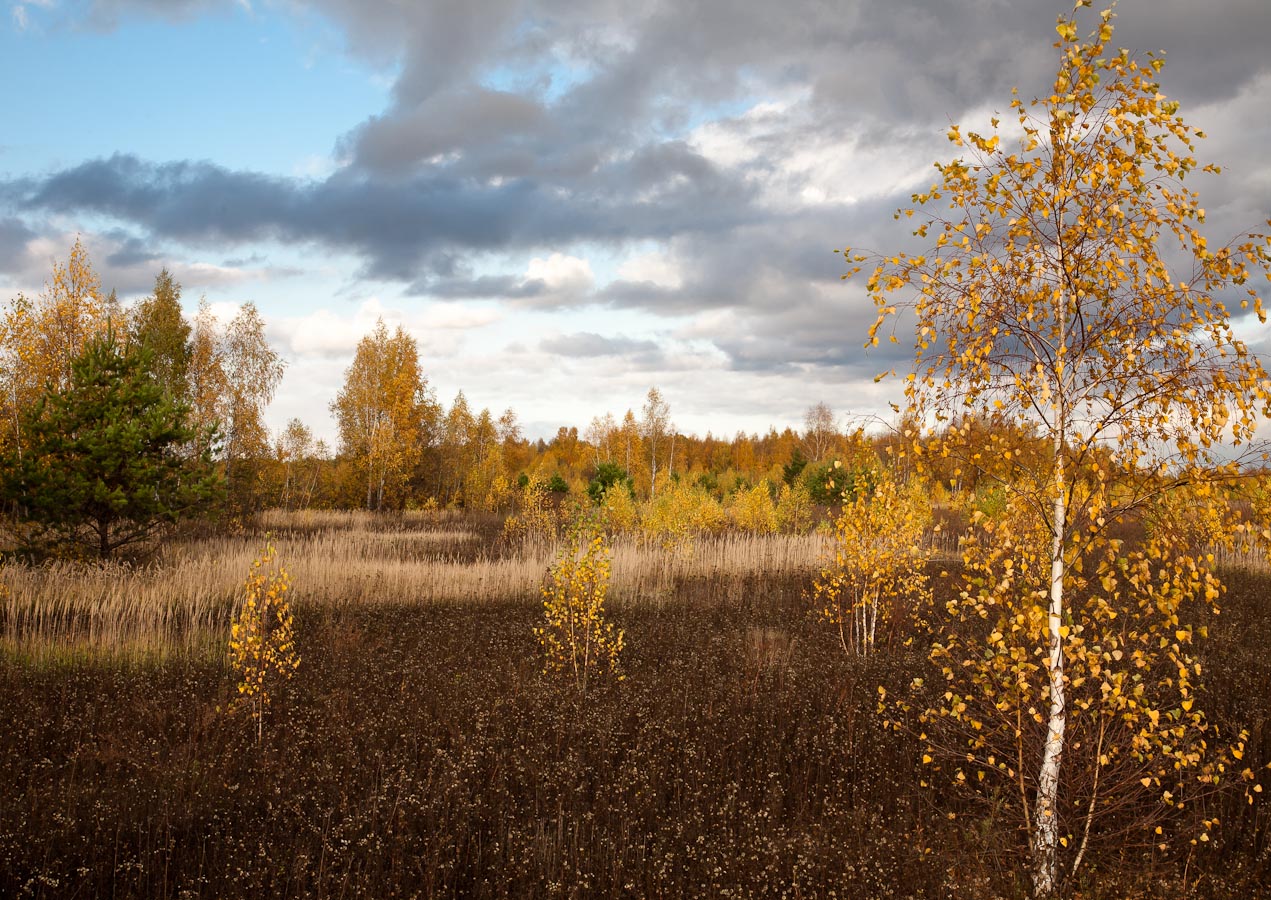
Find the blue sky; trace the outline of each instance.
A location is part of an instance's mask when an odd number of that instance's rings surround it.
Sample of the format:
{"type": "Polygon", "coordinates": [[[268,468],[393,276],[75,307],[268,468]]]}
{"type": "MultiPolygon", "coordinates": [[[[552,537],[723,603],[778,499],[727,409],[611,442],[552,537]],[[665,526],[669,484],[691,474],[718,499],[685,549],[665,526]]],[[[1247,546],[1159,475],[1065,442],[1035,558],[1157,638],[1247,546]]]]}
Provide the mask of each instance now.
{"type": "MultiPolygon", "coordinates": [[[[249,299],[257,304],[289,369],[268,417],[275,428],[296,415],[329,440],[336,434],[327,410],[359,337],[381,316],[415,335],[431,385],[446,404],[462,388],[476,407],[514,408],[535,435],[637,407],[650,385],[664,391],[680,429],[723,434],[799,424],[807,407],[824,400],[842,416],[885,414],[898,386],[871,378],[900,358],[866,356],[860,348],[871,311],[857,289],[842,286],[836,249],[847,244],[886,247],[904,236],[889,214],[932,179],[931,162],[950,156],[943,135],[952,121],[973,124],[1006,107],[1012,86],[1033,97],[1053,74],[1054,0],[839,0],[652,2],[635,6],[610,0],[467,0],[404,4],[386,0],[32,0],[7,3],[0,36],[0,299],[38,290],[51,267],[80,235],[107,287],[140,298],[164,264],[182,281],[190,310],[202,295],[226,316],[249,299]]],[[[1117,8],[1117,44],[1169,53],[1162,87],[1211,135],[1200,155],[1227,167],[1222,181],[1201,187],[1215,232],[1259,226],[1270,213],[1271,5],[1263,0],[1124,0],[1117,8]]]]}
{"type": "Polygon", "coordinates": [[[154,160],[209,159],[230,167],[287,175],[304,174],[320,160],[330,161],[334,140],[387,101],[392,72],[380,72],[341,53],[338,36],[318,22],[301,23],[268,10],[252,13],[235,6],[184,23],[129,17],[109,33],[77,26],[36,7],[27,13],[29,26],[22,30],[12,18],[0,29],[0,70],[5,84],[24,88],[6,91],[4,148],[0,169],[10,174],[40,172],[65,167],[116,149],[154,160]]]}

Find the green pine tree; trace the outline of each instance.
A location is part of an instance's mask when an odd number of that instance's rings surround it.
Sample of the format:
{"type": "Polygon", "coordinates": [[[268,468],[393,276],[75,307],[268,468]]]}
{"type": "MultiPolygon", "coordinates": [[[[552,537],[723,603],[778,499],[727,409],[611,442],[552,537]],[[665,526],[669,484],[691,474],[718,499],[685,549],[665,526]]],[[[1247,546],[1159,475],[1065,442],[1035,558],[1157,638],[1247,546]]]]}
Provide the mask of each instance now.
{"type": "Polygon", "coordinates": [[[189,394],[188,377],[191,355],[191,326],[184,318],[181,305],[181,286],[164,267],[156,278],[153,293],[141,301],[133,311],[129,323],[129,336],[131,341],[149,348],[153,355],[149,368],[163,387],[177,400],[187,400],[189,394]]]}
{"type": "Polygon", "coordinates": [[[221,482],[212,465],[210,449],[191,459],[186,449],[191,446],[211,447],[212,440],[195,441],[195,429],[188,424],[189,405],[173,397],[151,371],[152,351],[142,344],[121,350],[112,330],[91,340],[73,364],[71,381],[63,391],[49,391],[25,416],[32,452],[6,457],[0,477],[0,495],[28,526],[29,549],[52,549],[109,558],[123,548],[135,550],[179,519],[209,508],[223,493],[221,482]]]}

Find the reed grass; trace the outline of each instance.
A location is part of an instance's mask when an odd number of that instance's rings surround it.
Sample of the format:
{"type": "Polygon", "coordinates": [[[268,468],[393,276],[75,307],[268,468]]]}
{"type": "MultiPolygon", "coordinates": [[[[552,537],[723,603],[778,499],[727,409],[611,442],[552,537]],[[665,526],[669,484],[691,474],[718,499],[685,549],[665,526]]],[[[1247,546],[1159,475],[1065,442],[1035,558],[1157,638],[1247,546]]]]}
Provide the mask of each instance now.
{"type": "MultiPolygon", "coordinates": [[[[488,518],[444,511],[375,516],[362,511],[266,512],[261,531],[174,541],[145,566],[59,562],[37,565],[10,563],[0,569],[0,579],[10,590],[0,604],[0,648],[12,653],[61,655],[92,649],[124,655],[161,655],[174,652],[202,652],[226,632],[237,591],[269,530],[280,560],[292,577],[297,602],[337,605],[468,603],[535,599],[544,574],[558,550],[554,542],[529,542],[512,548],[498,545],[488,518]]],[[[812,571],[825,549],[823,536],[722,534],[704,537],[670,551],[632,536],[619,536],[614,545],[611,597],[614,605],[668,602],[686,582],[709,587],[695,592],[707,602],[729,602],[745,595],[748,579],[812,571]]]]}

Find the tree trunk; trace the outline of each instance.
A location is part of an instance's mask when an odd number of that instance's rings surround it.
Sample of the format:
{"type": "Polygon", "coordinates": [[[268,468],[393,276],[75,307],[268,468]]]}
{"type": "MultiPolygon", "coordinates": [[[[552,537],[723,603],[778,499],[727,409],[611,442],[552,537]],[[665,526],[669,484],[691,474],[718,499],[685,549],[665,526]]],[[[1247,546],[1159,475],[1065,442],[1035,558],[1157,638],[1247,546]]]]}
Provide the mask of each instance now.
{"type": "Polygon", "coordinates": [[[1061,762],[1065,746],[1066,714],[1064,664],[1062,637],[1064,559],[1063,548],[1066,513],[1066,497],[1064,479],[1064,465],[1060,449],[1057,453],[1056,492],[1053,509],[1053,528],[1049,614],[1048,618],[1050,699],[1049,717],[1035,804],[1032,852],[1034,871],[1034,897],[1039,899],[1053,896],[1057,889],[1059,830],[1057,803],[1060,783],[1061,762]]]}
{"type": "Polygon", "coordinates": [[[105,520],[99,519],[96,528],[98,534],[99,544],[98,548],[99,552],[99,558],[103,560],[108,559],[111,554],[111,547],[109,539],[109,522],[105,520]]]}
{"type": "Polygon", "coordinates": [[[651,464],[650,487],[650,500],[655,499],[656,495],[656,477],[657,473],[656,456],[656,441],[651,439],[651,464]]]}

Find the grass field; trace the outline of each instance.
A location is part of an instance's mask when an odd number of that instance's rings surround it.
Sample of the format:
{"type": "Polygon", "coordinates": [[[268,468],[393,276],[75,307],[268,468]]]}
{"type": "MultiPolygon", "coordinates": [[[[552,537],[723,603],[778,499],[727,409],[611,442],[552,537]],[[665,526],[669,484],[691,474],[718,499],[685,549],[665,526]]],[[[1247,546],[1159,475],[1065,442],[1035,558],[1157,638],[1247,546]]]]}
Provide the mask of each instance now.
{"type": "MultiPolygon", "coordinates": [[[[1013,827],[963,811],[958,798],[921,785],[915,740],[882,727],[874,710],[878,685],[900,692],[926,663],[920,650],[848,658],[803,598],[819,551],[819,538],[726,538],[674,555],[625,541],[616,549],[611,617],[627,634],[623,682],[596,681],[586,694],[544,675],[532,628],[542,620],[535,591],[552,551],[499,547],[496,522],[447,516],[394,518],[315,514],[267,521],[293,580],[302,668],[270,710],[260,746],[244,718],[224,713],[233,689],[223,650],[232,595],[261,541],[261,534],[190,541],[172,548],[149,568],[112,571],[5,568],[13,596],[5,610],[0,688],[0,897],[834,897],[1015,898],[1027,892],[1013,827]]],[[[1258,897],[1271,881],[1271,822],[1266,808],[1218,796],[1204,812],[1223,821],[1208,846],[1158,855],[1129,847],[1102,850],[1072,889],[1078,897],[1258,897]]],[[[1248,763],[1271,762],[1271,577],[1231,571],[1230,589],[1204,655],[1209,715],[1220,727],[1249,727],[1248,763]]]]}

